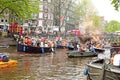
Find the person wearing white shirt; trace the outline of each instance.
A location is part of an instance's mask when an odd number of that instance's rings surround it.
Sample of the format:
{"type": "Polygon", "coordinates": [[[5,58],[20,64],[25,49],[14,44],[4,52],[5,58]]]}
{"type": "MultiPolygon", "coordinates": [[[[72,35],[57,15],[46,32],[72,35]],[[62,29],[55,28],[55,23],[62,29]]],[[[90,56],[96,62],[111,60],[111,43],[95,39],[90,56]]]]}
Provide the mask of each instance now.
{"type": "Polygon", "coordinates": [[[48,47],[48,45],[49,44],[45,43],[45,47],[48,47]]]}
{"type": "Polygon", "coordinates": [[[120,54],[115,54],[113,62],[113,65],[116,66],[120,67],[120,54]]]}
{"type": "Polygon", "coordinates": [[[40,46],[42,50],[42,53],[44,53],[44,42],[42,42],[41,41],[40,46]]]}
{"type": "Polygon", "coordinates": [[[40,47],[44,47],[44,42],[41,42],[40,45],[40,47]]]}
{"type": "Polygon", "coordinates": [[[52,42],[51,47],[52,53],[53,51],[55,54],[54,46],[55,48],[54,44],[56,43],[52,42]]]}

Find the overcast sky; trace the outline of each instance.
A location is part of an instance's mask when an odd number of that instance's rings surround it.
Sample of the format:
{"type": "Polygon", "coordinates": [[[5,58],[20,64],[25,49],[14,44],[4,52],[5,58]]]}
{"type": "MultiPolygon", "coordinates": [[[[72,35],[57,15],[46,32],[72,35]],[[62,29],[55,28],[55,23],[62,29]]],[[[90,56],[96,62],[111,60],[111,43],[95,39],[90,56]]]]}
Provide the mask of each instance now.
{"type": "Polygon", "coordinates": [[[110,4],[110,0],[92,0],[92,2],[97,10],[100,16],[104,16],[104,19],[108,21],[112,20],[116,20],[120,22],[120,12],[114,10],[114,9],[113,5],[110,4]]]}

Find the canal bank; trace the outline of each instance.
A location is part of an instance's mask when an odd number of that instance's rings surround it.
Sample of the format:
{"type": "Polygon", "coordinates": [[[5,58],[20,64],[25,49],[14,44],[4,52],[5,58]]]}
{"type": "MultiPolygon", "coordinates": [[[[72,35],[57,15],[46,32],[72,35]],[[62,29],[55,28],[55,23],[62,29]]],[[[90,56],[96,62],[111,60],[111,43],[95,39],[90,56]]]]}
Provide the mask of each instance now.
{"type": "Polygon", "coordinates": [[[12,46],[16,46],[17,45],[17,41],[13,40],[15,39],[11,37],[4,37],[0,36],[0,45],[5,45],[12,46]]]}

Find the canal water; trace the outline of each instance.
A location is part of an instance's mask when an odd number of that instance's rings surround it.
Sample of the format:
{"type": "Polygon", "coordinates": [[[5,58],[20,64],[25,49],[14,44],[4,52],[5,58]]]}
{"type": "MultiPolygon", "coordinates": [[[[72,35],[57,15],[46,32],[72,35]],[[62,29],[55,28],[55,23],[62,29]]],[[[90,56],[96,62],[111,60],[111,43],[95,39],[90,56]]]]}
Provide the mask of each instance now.
{"type": "Polygon", "coordinates": [[[86,76],[84,74],[84,68],[86,67],[86,63],[92,59],[93,58],[68,58],[66,54],[66,50],[64,49],[60,49],[56,51],[56,53],[37,54],[32,54],[18,53],[16,49],[16,47],[10,47],[6,49],[0,49],[0,52],[7,52],[11,58],[12,59],[14,59],[18,61],[18,65],[15,67],[11,68],[7,68],[0,71],[0,80],[86,80],[86,76]]]}

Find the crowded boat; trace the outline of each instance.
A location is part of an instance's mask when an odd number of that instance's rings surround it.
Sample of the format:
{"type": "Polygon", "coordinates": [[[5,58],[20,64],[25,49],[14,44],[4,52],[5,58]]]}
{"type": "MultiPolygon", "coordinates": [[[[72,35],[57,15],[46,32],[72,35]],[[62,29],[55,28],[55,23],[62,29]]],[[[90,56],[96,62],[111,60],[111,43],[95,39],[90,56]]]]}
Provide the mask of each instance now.
{"type": "MultiPolygon", "coordinates": [[[[101,53],[99,52],[104,52],[104,46],[106,43],[104,39],[98,40],[93,39],[95,38],[87,39],[86,38],[86,42],[85,40],[83,44],[79,38],[70,39],[68,38],[64,38],[60,36],[61,35],[56,36],[54,40],[50,40],[48,37],[40,36],[30,36],[30,34],[26,34],[26,35],[20,37],[18,43],[18,51],[27,52],[25,51],[29,52],[27,51],[31,52],[29,48],[29,50],[24,50],[28,48],[25,48],[25,46],[32,47],[41,48],[40,52],[44,52],[43,53],[48,50],[48,52],[51,51],[55,51],[55,48],[60,49],[66,49],[74,51],[79,51],[77,52],[84,51],[89,51],[94,53],[97,52],[101,53]],[[46,48],[48,49],[44,51],[43,49],[44,49],[46,48]],[[23,45],[21,49],[20,46],[20,45],[23,45]]],[[[38,52],[39,54],[39,51],[38,52]]]]}

